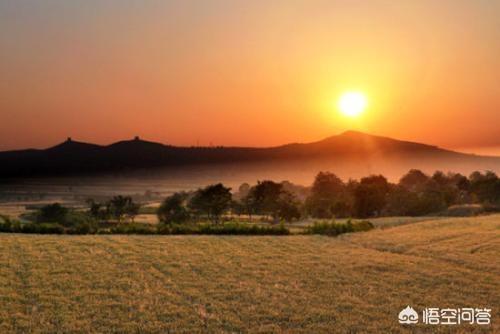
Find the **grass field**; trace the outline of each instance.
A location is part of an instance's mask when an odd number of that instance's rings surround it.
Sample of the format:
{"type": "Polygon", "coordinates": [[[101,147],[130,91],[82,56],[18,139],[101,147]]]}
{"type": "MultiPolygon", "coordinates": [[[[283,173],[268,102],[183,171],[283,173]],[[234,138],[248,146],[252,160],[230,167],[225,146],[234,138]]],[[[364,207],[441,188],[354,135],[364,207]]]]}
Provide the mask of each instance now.
{"type": "Polygon", "coordinates": [[[500,283],[500,215],[474,218],[458,218],[424,221],[333,238],[318,236],[258,237],[184,236],[47,236],[0,234],[0,333],[91,333],[114,332],[122,333],[211,332],[343,333],[454,332],[499,332],[500,283]],[[397,320],[398,313],[406,304],[420,310],[425,307],[492,307],[492,326],[400,326],[397,320]]]}

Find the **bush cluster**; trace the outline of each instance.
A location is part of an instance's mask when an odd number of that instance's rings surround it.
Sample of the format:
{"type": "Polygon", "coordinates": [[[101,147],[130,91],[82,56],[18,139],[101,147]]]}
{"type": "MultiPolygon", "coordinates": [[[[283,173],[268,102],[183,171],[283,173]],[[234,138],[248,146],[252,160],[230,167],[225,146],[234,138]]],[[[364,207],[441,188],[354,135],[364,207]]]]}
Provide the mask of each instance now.
{"type": "Polygon", "coordinates": [[[134,223],[130,224],[124,224],[118,225],[108,230],[103,230],[98,233],[105,234],[130,234],[143,235],[156,234],[158,230],[154,227],[148,225],[142,224],[137,224],[134,223]]]}
{"type": "Polygon", "coordinates": [[[289,229],[282,225],[272,226],[263,226],[235,223],[226,223],[218,225],[206,224],[160,224],[158,227],[158,233],[167,235],[172,234],[189,234],[212,235],[289,235],[290,233],[289,229]]]}
{"type": "Polygon", "coordinates": [[[317,222],[307,228],[306,231],[307,234],[317,234],[322,235],[335,236],[346,233],[358,232],[367,231],[373,229],[374,225],[368,221],[358,221],[354,222],[348,221],[347,223],[325,222],[317,222]]]}
{"type": "Polygon", "coordinates": [[[291,231],[282,225],[274,226],[262,226],[234,223],[229,223],[217,225],[205,224],[160,224],[157,226],[133,223],[129,224],[121,224],[110,228],[102,229],[98,229],[95,225],[83,224],[79,224],[72,227],[65,227],[57,223],[38,223],[34,222],[26,223],[21,223],[17,221],[5,220],[7,221],[0,221],[0,232],[9,233],[44,234],[68,234],[75,235],[98,234],[107,234],[162,235],[289,235],[291,231]]]}
{"type": "Polygon", "coordinates": [[[37,234],[65,234],[65,229],[62,225],[55,223],[34,223],[32,222],[23,224],[17,221],[12,221],[8,220],[0,223],[0,232],[9,233],[14,233],[37,234]]]}

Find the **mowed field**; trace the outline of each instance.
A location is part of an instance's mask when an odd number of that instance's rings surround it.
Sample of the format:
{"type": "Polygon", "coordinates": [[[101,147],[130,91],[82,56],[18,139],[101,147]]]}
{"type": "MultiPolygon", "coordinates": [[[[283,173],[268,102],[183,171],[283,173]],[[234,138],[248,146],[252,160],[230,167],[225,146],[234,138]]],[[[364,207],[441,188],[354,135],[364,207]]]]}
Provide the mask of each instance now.
{"type": "Polygon", "coordinates": [[[318,236],[257,237],[203,236],[47,236],[0,234],[0,333],[195,333],[199,332],[308,333],[500,332],[500,215],[471,218],[457,218],[423,221],[334,238],[318,236]],[[408,304],[421,312],[424,307],[452,308],[467,307],[492,307],[492,326],[446,326],[400,325],[397,320],[398,312],[408,304]]]}

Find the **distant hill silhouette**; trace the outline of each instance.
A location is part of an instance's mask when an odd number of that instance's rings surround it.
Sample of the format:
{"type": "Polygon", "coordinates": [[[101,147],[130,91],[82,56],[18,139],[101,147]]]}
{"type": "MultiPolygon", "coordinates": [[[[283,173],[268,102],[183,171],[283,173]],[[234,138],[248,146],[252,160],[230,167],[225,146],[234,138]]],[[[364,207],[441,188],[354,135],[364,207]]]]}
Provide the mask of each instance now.
{"type": "Polygon", "coordinates": [[[34,149],[0,152],[0,178],[5,179],[17,177],[93,174],[107,172],[116,172],[163,167],[177,169],[186,166],[209,165],[260,164],[264,169],[266,164],[293,166],[311,166],[316,162],[322,162],[321,168],[349,163],[360,165],[368,163],[373,165],[377,162],[388,164],[404,163],[410,167],[417,167],[424,162],[431,164],[434,169],[444,168],[452,171],[457,164],[467,165],[475,169],[487,169],[498,170],[500,166],[500,158],[479,156],[455,152],[424,144],[403,141],[352,131],[348,131],[316,142],[302,144],[297,143],[267,148],[229,147],[177,147],[142,140],[137,137],[132,140],[118,142],[107,146],[103,146],[75,141],[70,138],[61,144],[42,150],[34,149]]]}

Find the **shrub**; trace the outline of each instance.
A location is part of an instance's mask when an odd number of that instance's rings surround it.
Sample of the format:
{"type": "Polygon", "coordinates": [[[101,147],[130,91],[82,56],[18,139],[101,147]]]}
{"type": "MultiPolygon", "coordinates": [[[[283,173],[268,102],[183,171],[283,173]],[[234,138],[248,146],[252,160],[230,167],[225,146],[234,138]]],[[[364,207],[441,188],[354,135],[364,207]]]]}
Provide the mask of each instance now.
{"type": "Polygon", "coordinates": [[[318,234],[322,235],[335,236],[339,234],[340,234],[340,232],[346,225],[342,224],[338,224],[334,222],[331,223],[327,222],[315,222],[312,226],[308,227],[306,231],[309,234],[318,234]]]}
{"type": "Polygon", "coordinates": [[[229,223],[221,226],[205,225],[200,225],[200,234],[228,235],[289,235],[289,230],[282,225],[274,226],[264,226],[252,225],[233,223],[229,223]]]}
{"type": "Polygon", "coordinates": [[[97,224],[97,220],[85,212],[73,211],[73,210],[68,212],[66,216],[65,222],[65,226],[70,227],[75,227],[82,224],[88,224],[95,225],[97,224]]]}
{"type": "Polygon", "coordinates": [[[287,228],[282,225],[276,226],[263,226],[234,223],[228,223],[220,225],[205,224],[193,225],[195,224],[185,225],[174,224],[172,225],[162,224],[158,226],[158,234],[171,235],[193,234],[204,235],[287,235],[291,233],[287,228]]]}
{"type": "Polygon", "coordinates": [[[76,234],[80,235],[85,234],[96,234],[98,231],[98,224],[94,221],[91,219],[86,219],[88,220],[83,220],[75,223],[74,226],[67,230],[68,235],[69,234],[76,234]]]}
{"type": "Polygon", "coordinates": [[[76,223],[72,227],[68,228],[56,223],[37,223],[33,222],[22,224],[16,221],[4,220],[0,220],[0,232],[11,233],[44,234],[71,234],[75,235],[88,234],[126,234],[149,235],[159,234],[162,235],[287,235],[291,233],[284,225],[272,226],[262,226],[237,223],[228,223],[219,225],[207,224],[160,224],[156,226],[141,224],[119,224],[110,229],[99,229],[96,222],[90,218],[76,223]]]}
{"type": "Polygon", "coordinates": [[[500,205],[486,204],[484,204],[483,207],[485,213],[496,213],[500,212],[500,205]]]}
{"type": "Polygon", "coordinates": [[[454,205],[450,207],[444,211],[440,213],[441,216],[456,217],[468,217],[475,216],[489,212],[495,212],[495,210],[489,211],[493,206],[477,204],[465,204],[463,205],[454,205]]]}
{"type": "Polygon", "coordinates": [[[20,224],[21,228],[19,232],[30,234],[64,234],[65,230],[63,226],[59,224],[55,223],[29,223],[25,224],[20,224]]]}
{"type": "Polygon", "coordinates": [[[306,231],[307,234],[315,234],[332,236],[336,236],[345,233],[357,232],[366,231],[373,229],[374,227],[372,223],[368,221],[361,221],[352,223],[350,220],[344,224],[332,222],[317,222],[307,228],[306,231]]]}
{"type": "Polygon", "coordinates": [[[353,223],[352,224],[352,232],[359,232],[368,231],[374,228],[374,226],[371,222],[364,220],[362,221],[357,221],[353,223]]]}
{"type": "Polygon", "coordinates": [[[193,234],[197,234],[198,229],[199,229],[197,225],[191,224],[180,224],[176,223],[172,224],[166,224],[162,223],[157,225],[157,233],[163,235],[176,235],[193,234]]]}
{"type": "Polygon", "coordinates": [[[3,216],[0,219],[0,232],[9,233],[16,233],[21,231],[21,225],[19,221],[13,221],[8,218],[9,217],[3,216]]]}
{"type": "Polygon", "coordinates": [[[133,224],[120,224],[110,229],[109,233],[112,234],[134,234],[143,235],[152,234],[156,234],[156,230],[155,228],[148,225],[141,224],[137,224],[131,223],[133,224]]]}

